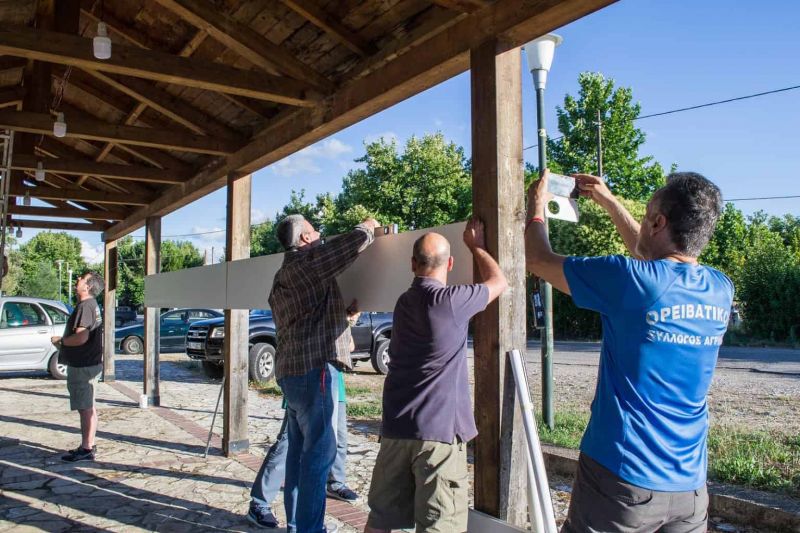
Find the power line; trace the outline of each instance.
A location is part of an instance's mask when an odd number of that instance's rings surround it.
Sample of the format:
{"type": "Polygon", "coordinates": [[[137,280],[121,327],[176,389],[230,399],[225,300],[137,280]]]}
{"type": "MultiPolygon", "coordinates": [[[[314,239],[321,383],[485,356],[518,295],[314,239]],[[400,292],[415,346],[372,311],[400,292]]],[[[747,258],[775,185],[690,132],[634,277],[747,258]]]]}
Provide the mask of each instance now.
{"type": "MultiPolygon", "coordinates": [[[[662,112],[636,117],[633,121],[673,114],[703,108],[754,98],[788,91],[800,89],[800,85],[797,85],[771,90],[722,100],[714,101],[698,105],[674,109],[662,112]]],[[[524,148],[523,151],[537,147],[538,143],[524,148]]],[[[563,135],[550,140],[555,141],[562,139],[563,135]]]]}
{"type": "Polygon", "coordinates": [[[725,199],[724,201],[728,202],[745,201],[765,200],[782,199],[793,199],[800,198],[800,195],[786,195],[784,196],[757,197],[725,199]]]}

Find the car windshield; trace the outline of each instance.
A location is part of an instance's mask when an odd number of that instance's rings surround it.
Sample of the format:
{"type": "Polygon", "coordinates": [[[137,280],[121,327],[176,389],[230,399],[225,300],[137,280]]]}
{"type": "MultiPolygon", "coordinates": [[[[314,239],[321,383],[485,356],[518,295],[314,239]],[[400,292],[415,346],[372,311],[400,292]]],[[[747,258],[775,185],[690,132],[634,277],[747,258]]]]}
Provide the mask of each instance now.
{"type": "Polygon", "coordinates": [[[253,316],[260,316],[271,317],[272,315],[272,311],[270,310],[261,309],[257,309],[255,310],[251,310],[250,315],[253,316]]]}

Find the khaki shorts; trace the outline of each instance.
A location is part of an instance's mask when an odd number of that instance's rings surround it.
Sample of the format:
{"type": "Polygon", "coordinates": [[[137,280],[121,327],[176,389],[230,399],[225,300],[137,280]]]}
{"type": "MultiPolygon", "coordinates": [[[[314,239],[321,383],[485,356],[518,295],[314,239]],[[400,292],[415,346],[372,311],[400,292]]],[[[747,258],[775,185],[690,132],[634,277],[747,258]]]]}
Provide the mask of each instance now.
{"type": "Polygon", "coordinates": [[[370,510],[368,526],[381,529],[407,529],[415,526],[417,533],[459,533],[467,531],[468,475],[465,443],[446,444],[438,442],[403,439],[382,438],[372,478],[368,500],[370,510]]]}
{"type": "Polygon", "coordinates": [[[95,386],[103,369],[103,364],[86,367],[77,367],[69,366],[67,373],[67,387],[69,394],[71,410],[84,410],[94,408],[95,386]]]}

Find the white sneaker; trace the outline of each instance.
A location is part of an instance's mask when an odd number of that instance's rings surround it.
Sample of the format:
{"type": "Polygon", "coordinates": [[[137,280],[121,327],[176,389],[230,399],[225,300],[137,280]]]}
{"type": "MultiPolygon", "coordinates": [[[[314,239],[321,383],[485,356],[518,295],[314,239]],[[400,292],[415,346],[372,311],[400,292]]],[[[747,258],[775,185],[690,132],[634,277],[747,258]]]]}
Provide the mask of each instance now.
{"type": "Polygon", "coordinates": [[[326,532],[329,533],[338,533],[339,529],[337,525],[334,523],[330,522],[326,524],[325,523],[326,532]]]}

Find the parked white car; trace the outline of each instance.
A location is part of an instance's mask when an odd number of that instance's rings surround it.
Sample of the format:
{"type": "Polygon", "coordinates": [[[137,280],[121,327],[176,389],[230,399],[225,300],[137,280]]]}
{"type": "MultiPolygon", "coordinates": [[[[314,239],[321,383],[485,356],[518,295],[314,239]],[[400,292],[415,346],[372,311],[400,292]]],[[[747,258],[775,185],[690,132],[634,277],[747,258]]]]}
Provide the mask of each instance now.
{"type": "Polygon", "coordinates": [[[0,371],[11,370],[48,370],[53,377],[59,379],[66,379],[66,365],[58,365],[58,350],[50,343],[53,336],[63,336],[69,313],[64,304],[57,301],[38,298],[18,297],[0,297],[0,371]]]}

